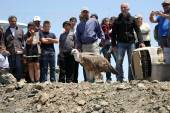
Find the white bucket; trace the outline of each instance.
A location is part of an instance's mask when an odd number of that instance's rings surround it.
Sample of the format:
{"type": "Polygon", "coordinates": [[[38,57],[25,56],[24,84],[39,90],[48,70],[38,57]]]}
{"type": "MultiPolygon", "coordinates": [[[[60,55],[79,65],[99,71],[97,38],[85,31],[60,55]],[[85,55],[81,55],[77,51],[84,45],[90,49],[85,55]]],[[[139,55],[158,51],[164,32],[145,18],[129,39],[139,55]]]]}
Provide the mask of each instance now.
{"type": "Polygon", "coordinates": [[[165,64],[170,64],[170,48],[164,48],[164,54],[165,64]]]}

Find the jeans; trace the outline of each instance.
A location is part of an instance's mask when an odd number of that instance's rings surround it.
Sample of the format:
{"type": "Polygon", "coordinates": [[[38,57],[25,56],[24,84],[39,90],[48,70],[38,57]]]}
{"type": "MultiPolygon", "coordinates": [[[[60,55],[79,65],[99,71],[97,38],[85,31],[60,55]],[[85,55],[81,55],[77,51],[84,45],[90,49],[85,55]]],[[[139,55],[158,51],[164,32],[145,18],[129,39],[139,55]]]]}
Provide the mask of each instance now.
{"type": "Polygon", "coordinates": [[[158,45],[163,48],[166,47],[170,47],[170,42],[168,41],[168,37],[161,37],[159,38],[158,39],[158,45]]]}
{"type": "Polygon", "coordinates": [[[17,80],[18,81],[23,78],[24,78],[22,70],[23,70],[22,67],[23,67],[22,60],[22,55],[20,54],[12,54],[14,55],[9,55],[8,58],[9,62],[10,72],[14,75],[17,80]]]}
{"type": "Polygon", "coordinates": [[[64,57],[63,57],[59,55],[58,56],[58,64],[60,69],[59,76],[59,82],[65,83],[65,66],[64,57]]]}
{"type": "Polygon", "coordinates": [[[42,53],[40,60],[41,60],[41,66],[40,64],[41,68],[41,71],[40,82],[44,82],[47,81],[48,69],[48,65],[50,68],[50,81],[52,82],[56,81],[55,70],[55,52],[44,52],[46,53],[42,53]]]}
{"type": "Polygon", "coordinates": [[[132,74],[131,67],[131,59],[132,53],[135,48],[135,43],[119,43],[118,41],[117,48],[118,46],[118,51],[116,65],[116,69],[118,70],[119,74],[118,76],[117,74],[117,81],[121,81],[122,83],[124,76],[123,68],[122,66],[125,54],[126,50],[127,51],[128,61],[128,80],[130,81],[134,79],[132,74]]]}
{"type": "MultiPolygon", "coordinates": [[[[109,49],[112,49],[112,46],[111,45],[107,45],[101,49],[101,51],[106,59],[111,63],[111,55],[112,55],[116,63],[117,55],[117,51],[111,52],[113,51],[109,49]]],[[[106,72],[106,80],[112,81],[110,80],[112,80],[111,77],[111,72],[106,72]]]]}

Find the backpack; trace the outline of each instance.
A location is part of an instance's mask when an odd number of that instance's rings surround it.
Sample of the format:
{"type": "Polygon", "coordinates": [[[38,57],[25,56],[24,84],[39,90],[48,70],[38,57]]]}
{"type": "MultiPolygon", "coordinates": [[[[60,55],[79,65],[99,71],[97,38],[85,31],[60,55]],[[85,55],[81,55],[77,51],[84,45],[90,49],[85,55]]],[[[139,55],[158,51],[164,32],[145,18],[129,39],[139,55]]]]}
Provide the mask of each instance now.
{"type": "Polygon", "coordinates": [[[158,36],[159,38],[158,34],[158,30],[159,24],[157,24],[156,26],[155,24],[154,31],[154,38],[157,42],[158,40],[158,36]]]}

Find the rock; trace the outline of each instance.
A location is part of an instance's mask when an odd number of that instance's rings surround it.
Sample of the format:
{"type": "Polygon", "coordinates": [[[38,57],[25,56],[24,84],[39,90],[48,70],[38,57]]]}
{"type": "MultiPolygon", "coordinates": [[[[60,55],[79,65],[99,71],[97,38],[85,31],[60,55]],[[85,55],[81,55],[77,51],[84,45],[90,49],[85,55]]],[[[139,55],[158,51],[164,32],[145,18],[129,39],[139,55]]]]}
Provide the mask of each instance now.
{"type": "Polygon", "coordinates": [[[145,113],[145,112],[140,110],[136,110],[132,113],[145,113]]]}
{"type": "Polygon", "coordinates": [[[166,105],[168,106],[165,106],[168,111],[170,112],[170,106],[166,105]]]}
{"type": "Polygon", "coordinates": [[[40,83],[36,84],[32,87],[38,90],[43,90],[45,86],[43,85],[45,84],[41,84],[40,83]]]}
{"type": "Polygon", "coordinates": [[[9,100],[7,101],[13,101],[15,99],[11,97],[7,99],[9,100]]]}
{"type": "Polygon", "coordinates": [[[81,112],[82,110],[83,109],[79,106],[76,108],[77,112],[81,112]]]}
{"type": "Polygon", "coordinates": [[[0,73],[0,84],[9,84],[16,83],[16,79],[15,78],[12,74],[8,73],[4,74],[1,75],[0,73]]]}
{"type": "Polygon", "coordinates": [[[16,89],[20,89],[23,88],[26,83],[26,81],[25,80],[21,80],[18,82],[17,83],[16,89]]]}
{"type": "Polygon", "coordinates": [[[125,84],[120,84],[122,85],[118,85],[116,88],[116,90],[124,90],[132,88],[129,86],[125,86],[125,84]]]}
{"type": "Polygon", "coordinates": [[[160,113],[169,113],[169,111],[167,111],[165,107],[160,107],[159,112],[160,113]]]}
{"type": "Polygon", "coordinates": [[[100,109],[99,112],[100,113],[105,113],[104,109],[100,109]]]}
{"type": "Polygon", "coordinates": [[[34,90],[29,93],[28,92],[28,97],[34,97],[39,91],[35,89],[36,90],[34,90]]]}
{"type": "Polygon", "coordinates": [[[9,85],[11,86],[8,86],[5,92],[8,93],[13,92],[15,90],[15,86],[13,85],[9,85]]]}
{"type": "Polygon", "coordinates": [[[100,113],[97,111],[92,111],[94,112],[90,112],[93,113],[100,113]]]}
{"type": "Polygon", "coordinates": [[[61,112],[65,111],[65,107],[64,106],[60,106],[59,109],[59,113],[63,113],[61,112]]]}
{"type": "Polygon", "coordinates": [[[143,83],[138,83],[137,85],[139,89],[144,90],[148,89],[147,88],[143,83]]]}
{"type": "Polygon", "coordinates": [[[95,104],[93,109],[96,111],[100,110],[101,109],[101,105],[95,104]]]}
{"type": "Polygon", "coordinates": [[[23,109],[21,108],[16,108],[14,111],[14,113],[24,113],[23,109]]]}
{"type": "Polygon", "coordinates": [[[100,104],[100,105],[104,106],[108,106],[109,104],[109,103],[105,101],[101,101],[100,104]]]}
{"type": "Polygon", "coordinates": [[[76,101],[79,106],[82,106],[86,104],[86,101],[84,100],[77,99],[76,101]]]}
{"type": "Polygon", "coordinates": [[[41,104],[37,104],[37,106],[36,107],[38,112],[40,112],[42,107],[41,104]]]}
{"type": "Polygon", "coordinates": [[[47,100],[48,102],[49,96],[47,93],[42,93],[39,98],[39,102],[43,105],[46,104],[47,100]]]}
{"type": "Polygon", "coordinates": [[[153,80],[152,83],[159,83],[159,81],[157,80],[153,80]]]}

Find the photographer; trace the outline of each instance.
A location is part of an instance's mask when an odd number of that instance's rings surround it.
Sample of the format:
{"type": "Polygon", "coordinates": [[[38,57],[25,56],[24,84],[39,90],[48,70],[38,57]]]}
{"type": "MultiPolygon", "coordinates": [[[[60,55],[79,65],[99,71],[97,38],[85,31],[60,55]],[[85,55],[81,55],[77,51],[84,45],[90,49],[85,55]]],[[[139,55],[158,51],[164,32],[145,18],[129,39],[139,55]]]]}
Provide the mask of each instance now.
{"type": "Polygon", "coordinates": [[[170,30],[169,27],[170,29],[170,0],[164,0],[164,3],[163,1],[162,5],[164,12],[160,11],[152,11],[150,15],[150,21],[153,23],[158,23],[159,27],[158,28],[158,45],[162,47],[162,48],[166,47],[170,47],[170,44],[169,46],[168,41],[169,43],[168,38],[170,30]]]}

